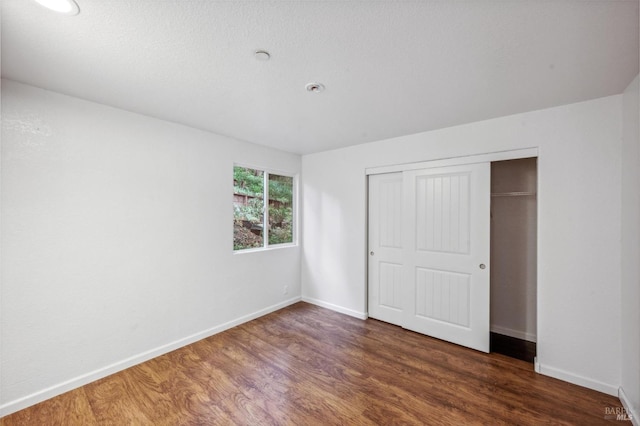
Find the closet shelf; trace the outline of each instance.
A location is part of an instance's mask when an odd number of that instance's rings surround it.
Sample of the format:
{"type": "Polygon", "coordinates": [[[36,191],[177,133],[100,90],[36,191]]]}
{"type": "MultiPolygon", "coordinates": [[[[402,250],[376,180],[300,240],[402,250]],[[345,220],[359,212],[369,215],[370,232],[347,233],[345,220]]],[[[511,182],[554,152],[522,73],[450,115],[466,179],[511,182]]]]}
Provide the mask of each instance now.
{"type": "Polygon", "coordinates": [[[504,192],[502,193],[491,193],[492,198],[493,197],[505,197],[524,196],[535,196],[537,192],[504,192]]]}

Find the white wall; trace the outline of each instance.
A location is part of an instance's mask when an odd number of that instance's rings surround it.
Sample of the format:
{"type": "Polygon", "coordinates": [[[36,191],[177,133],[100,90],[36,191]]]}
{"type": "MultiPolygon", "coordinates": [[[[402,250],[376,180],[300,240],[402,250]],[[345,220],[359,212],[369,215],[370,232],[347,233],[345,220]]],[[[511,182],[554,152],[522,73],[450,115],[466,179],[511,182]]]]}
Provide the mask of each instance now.
{"type": "Polygon", "coordinates": [[[627,398],[627,402],[635,412],[635,417],[637,421],[640,415],[640,253],[640,141],[639,78],[638,75],[623,93],[623,136],[622,159],[622,256],[621,260],[622,296],[621,314],[622,312],[622,380],[621,384],[623,391],[627,398]]]}
{"type": "Polygon", "coordinates": [[[360,316],[366,314],[366,191],[365,168],[532,147],[539,148],[538,176],[539,180],[538,253],[538,358],[541,372],[615,395],[620,382],[620,192],[621,107],[622,95],[506,117],[310,155],[303,156],[303,225],[302,294],[304,299],[360,316]]]}
{"type": "Polygon", "coordinates": [[[201,131],[3,80],[2,166],[1,353],[0,416],[210,334],[236,323],[300,299],[300,249],[296,247],[233,255],[232,250],[232,169],[234,161],[294,173],[300,172],[300,157],[201,131]],[[289,294],[283,295],[283,286],[288,286],[289,294]]]}

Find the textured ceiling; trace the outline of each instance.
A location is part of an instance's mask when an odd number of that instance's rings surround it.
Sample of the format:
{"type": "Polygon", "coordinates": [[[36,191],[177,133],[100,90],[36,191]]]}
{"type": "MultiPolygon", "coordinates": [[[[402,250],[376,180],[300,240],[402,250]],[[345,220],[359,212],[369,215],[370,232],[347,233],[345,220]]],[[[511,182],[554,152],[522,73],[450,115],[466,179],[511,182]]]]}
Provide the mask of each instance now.
{"type": "Polygon", "coordinates": [[[304,154],[621,93],[639,71],[638,1],[525,1],[268,1],[156,0],[77,0],[82,13],[74,17],[54,14],[30,0],[4,0],[2,4],[2,77],[248,141],[304,154]],[[314,81],[322,82],[327,88],[320,94],[306,92],[305,84],[314,81]],[[270,62],[257,61],[252,53],[259,48],[271,52],[270,62]]]}

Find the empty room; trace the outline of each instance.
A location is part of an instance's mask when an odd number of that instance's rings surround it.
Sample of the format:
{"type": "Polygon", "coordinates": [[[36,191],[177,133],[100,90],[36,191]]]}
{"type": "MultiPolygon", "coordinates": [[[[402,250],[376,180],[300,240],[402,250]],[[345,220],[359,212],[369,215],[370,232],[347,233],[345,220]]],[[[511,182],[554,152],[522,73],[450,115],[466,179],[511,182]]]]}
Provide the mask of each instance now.
{"type": "Polygon", "coordinates": [[[523,0],[427,1],[3,0],[1,4],[0,296],[0,425],[111,425],[518,424],[640,424],[640,21],[638,0],[523,0]]]}

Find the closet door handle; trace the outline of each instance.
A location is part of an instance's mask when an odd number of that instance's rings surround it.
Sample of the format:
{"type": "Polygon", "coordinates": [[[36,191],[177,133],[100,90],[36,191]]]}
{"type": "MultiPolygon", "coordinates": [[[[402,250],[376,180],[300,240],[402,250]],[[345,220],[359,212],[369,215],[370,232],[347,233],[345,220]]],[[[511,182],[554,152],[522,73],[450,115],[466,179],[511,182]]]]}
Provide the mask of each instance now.
{"type": "Polygon", "coordinates": [[[484,270],[486,267],[486,265],[482,263],[482,264],[479,265],[480,269],[484,270]]]}
{"type": "Polygon", "coordinates": [[[374,251],[370,251],[370,255],[373,256],[374,255],[374,251]]]}

